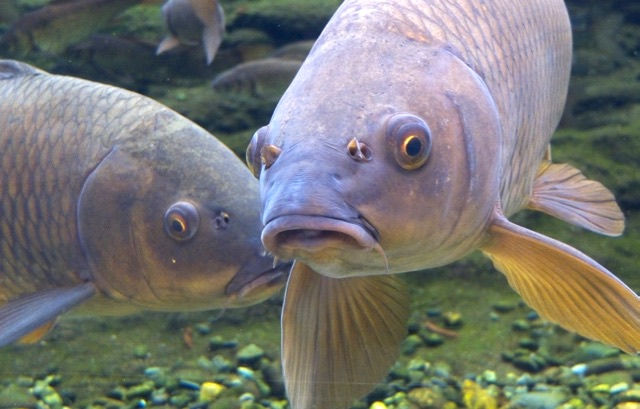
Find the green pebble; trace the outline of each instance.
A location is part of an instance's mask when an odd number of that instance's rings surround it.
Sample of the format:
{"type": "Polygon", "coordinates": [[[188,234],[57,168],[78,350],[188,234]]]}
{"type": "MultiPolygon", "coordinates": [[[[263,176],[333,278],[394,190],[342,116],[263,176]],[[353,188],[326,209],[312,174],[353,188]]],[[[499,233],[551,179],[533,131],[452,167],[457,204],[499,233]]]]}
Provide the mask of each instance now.
{"type": "Polygon", "coordinates": [[[443,316],[444,325],[451,328],[458,328],[462,326],[463,325],[463,321],[462,316],[461,314],[457,312],[453,312],[449,311],[450,312],[446,312],[443,316]]]}
{"type": "Polygon", "coordinates": [[[521,332],[525,332],[529,330],[530,329],[530,325],[526,320],[522,319],[517,319],[519,320],[516,320],[512,323],[511,328],[515,331],[521,332]]]}
{"type": "Polygon", "coordinates": [[[52,409],[61,409],[63,406],[63,402],[62,397],[56,392],[54,391],[42,397],[42,401],[52,409]]]}
{"type": "Polygon", "coordinates": [[[434,333],[429,333],[424,335],[423,336],[424,342],[427,346],[432,347],[436,347],[442,345],[445,341],[444,337],[438,334],[434,333]]]}
{"type": "Polygon", "coordinates": [[[539,346],[538,342],[530,338],[521,338],[518,343],[519,347],[525,348],[532,351],[536,351],[539,347],[539,346]]]}
{"type": "Polygon", "coordinates": [[[199,323],[194,326],[194,327],[197,333],[201,335],[209,335],[212,331],[212,329],[210,325],[206,323],[199,323]]]}
{"type": "Polygon", "coordinates": [[[502,313],[506,313],[512,311],[516,308],[516,303],[511,302],[502,300],[492,305],[493,309],[497,312],[502,313]]]}
{"type": "Polygon", "coordinates": [[[193,400],[193,397],[187,394],[182,393],[180,394],[174,395],[170,397],[169,402],[172,405],[179,407],[185,406],[193,400]]]}
{"type": "Polygon", "coordinates": [[[245,347],[239,350],[236,357],[240,365],[251,365],[257,363],[265,354],[263,349],[254,344],[250,344],[245,347]]]}
{"type": "Polygon", "coordinates": [[[408,336],[402,341],[401,348],[401,353],[406,356],[413,355],[419,347],[423,345],[423,341],[421,337],[417,335],[413,334],[408,336]]]}
{"type": "Polygon", "coordinates": [[[125,394],[126,398],[129,399],[147,397],[151,395],[155,388],[155,385],[153,381],[146,381],[141,384],[136,385],[126,389],[125,394]]]}
{"type": "Polygon", "coordinates": [[[408,400],[412,402],[421,408],[437,408],[441,407],[444,402],[443,396],[438,390],[426,387],[419,387],[410,390],[407,395],[408,400]]]}

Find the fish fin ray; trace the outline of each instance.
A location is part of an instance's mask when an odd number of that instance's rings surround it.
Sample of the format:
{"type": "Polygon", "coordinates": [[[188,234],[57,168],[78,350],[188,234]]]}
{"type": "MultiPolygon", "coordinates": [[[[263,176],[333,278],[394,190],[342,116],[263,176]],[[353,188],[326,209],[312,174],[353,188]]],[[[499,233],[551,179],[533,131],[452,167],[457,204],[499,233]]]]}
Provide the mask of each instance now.
{"type": "Polygon", "coordinates": [[[180,42],[178,38],[172,35],[167,35],[160,43],[157,48],[156,51],[156,55],[159,55],[180,45],[180,42]]]}
{"type": "Polygon", "coordinates": [[[0,347],[17,341],[49,323],[53,324],[56,318],[61,314],[92,297],[97,292],[93,283],[85,283],[69,288],[59,288],[36,292],[10,301],[0,307],[0,347]]]}
{"type": "Polygon", "coordinates": [[[567,222],[605,235],[616,236],[622,234],[624,227],[624,216],[616,202],[613,194],[599,182],[587,179],[579,170],[568,164],[555,164],[545,161],[541,165],[535,181],[532,196],[527,208],[544,212],[567,222]]]}
{"type": "Polygon", "coordinates": [[[640,349],[640,298],[618,278],[596,262],[577,250],[563,243],[516,225],[499,216],[489,228],[489,239],[480,248],[493,262],[495,267],[506,276],[510,285],[524,300],[544,318],[588,338],[615,346],[629,353],[638,353],[640,349]]]}
{"type": "Polygon", "coordinates": [[[399,345],[406,335],[406,324],[409,314],[409,299],[407,287],[398,277],[389,275],[360,277],[338,279],[322,276],[300,262],[296,262],[289,277],[282,317],[282,346],[284,379],[292,409],[329,409],[339,407],[348,407],[355,400],[364,396],[378,382],[382,380],[399,355],[399,345]]]}

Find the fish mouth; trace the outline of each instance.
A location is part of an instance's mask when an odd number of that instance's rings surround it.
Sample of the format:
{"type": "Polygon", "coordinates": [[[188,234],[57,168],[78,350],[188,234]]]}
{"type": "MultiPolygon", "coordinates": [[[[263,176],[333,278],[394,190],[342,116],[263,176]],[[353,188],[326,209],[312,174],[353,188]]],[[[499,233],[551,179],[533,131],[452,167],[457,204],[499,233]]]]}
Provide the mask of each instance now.
{"type": "Polygon", "coordinates": [[[310,215],[287,215],[277,217],[269,221],[265,226],[262,233],[262,241],[266,248],[271,252],[285,259],[292,259],[309,257],[313,258],[323,252],[335,250],[340,251],[381,251],[378,241],[378,235],[374,228],[363,218],[359,217],[350,221],[322,216],[310,215]]]}
{"type": "Polygon", "coordinates": [[[287,281],[288,275],[293,262],[278,262],[269,254],[265,253],[259,259],[245,264],[228,284],[225,289],[225,295],[233,299],[233,306],[245,306],[255,304],[268,298],[281,289],[287,281]]]}

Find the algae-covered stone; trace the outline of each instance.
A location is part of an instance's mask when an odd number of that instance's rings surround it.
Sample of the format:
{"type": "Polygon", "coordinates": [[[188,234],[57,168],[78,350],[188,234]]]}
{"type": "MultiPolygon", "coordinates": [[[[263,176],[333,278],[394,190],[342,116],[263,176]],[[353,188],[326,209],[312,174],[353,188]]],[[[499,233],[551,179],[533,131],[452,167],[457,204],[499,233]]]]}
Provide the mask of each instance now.
{"type": "Polygon", "coordinates": [[[427,409],[434,408],[440,408],[444,402],[444,399],[441,392],[437,389],[426,387],[421,387],[412,389],[407,393],[407,397],[409,401],[413,402],[421,408],[427,409]]]}
{"type": "Polygon", "coordinates": [[[265,354],[264,350],[255,344],[249,344],[239,350],[236,356],[237,360],[240,365],[246,365],[250,366],[258,363],[265,354]]]}

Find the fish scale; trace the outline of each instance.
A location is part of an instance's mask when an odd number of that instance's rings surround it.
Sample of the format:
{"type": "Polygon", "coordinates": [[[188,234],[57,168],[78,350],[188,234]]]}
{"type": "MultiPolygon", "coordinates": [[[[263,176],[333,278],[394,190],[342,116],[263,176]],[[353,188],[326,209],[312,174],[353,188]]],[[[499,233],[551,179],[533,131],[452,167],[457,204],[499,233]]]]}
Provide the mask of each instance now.
{"type": "MultiPolygon", "coordinates": [[[[88,268],[81,251],[78,239],[75,205],[70,198],[78,196],[89,171],[97,165],[100,156],[106,153],[108,144],[113,142],[103,136],[103,141],[84,137],[79,120],[99,124],[109,116],[109,112],[86,111],[85,106],[92,106],[105,97],[100,91],[86,87],[55,106],[41,94],[48,95],[70,92],[74,83],[65,78],[49,82],[46,77],[36,77],[31,80],[22,82],[13,87],[1,87],[0,92],[0,120],[11,125],[3,131],[0,148],[3,173],[9,172],[5,182],[0,187],[0,195],[3,203],[12,204],[1,218],[3,234],[0,238],[3,247],[11,250],[3,253],[3,287],[13,284],[11,290],[5,292],[4,299],[20,291],[41,289],[44,284],[48,287],[73,285],[79,282],[78,271],[88,268]],[[9,113],[16,103],[15,98],[16,93],[34,97],[20,101],[22,114],[13,116],[14,120],[8,121],[3,113],[9,113]],[[69,168],[86,169],[85,175],[68,172],[69,168]],[[11,137],[16,134],[26,135],[24,139],[16,140],[11,137]],[[72,103],[76,97],[80,104],[72,103]],[[70,269],[69,265],[75,265],[76,269],[70,269]],[[98,115],[89,116],[91,112],[98,115]]],[[[135,118],[120,115],[118,129],[131,129],[135,122],[135,118]]],[[[136,110],[136,106],[127,106],[123,111],[136,110]]],[[[127,105],[125,100],[119,100],[127,105]]]]}

